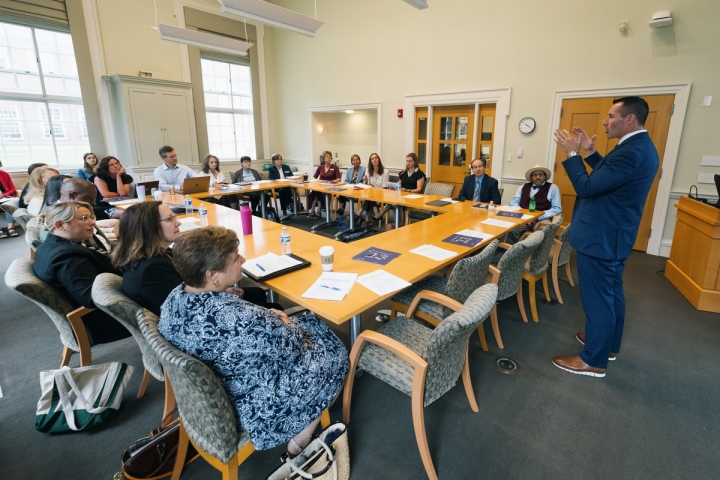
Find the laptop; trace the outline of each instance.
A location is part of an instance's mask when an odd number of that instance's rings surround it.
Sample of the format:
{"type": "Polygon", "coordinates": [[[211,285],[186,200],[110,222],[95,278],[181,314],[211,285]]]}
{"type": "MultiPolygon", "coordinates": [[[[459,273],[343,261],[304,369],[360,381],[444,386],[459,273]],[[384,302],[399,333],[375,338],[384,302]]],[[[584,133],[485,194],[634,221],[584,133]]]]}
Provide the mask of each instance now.
{"type": "Polygon", "coordinates": [[[209,190],[210,182],[210,176],[204,176],[202,177],[193,177],[184,179],[183,191],[183,195],[193,194],[198,193],[206,192],[209,190]]]}
{"type": "Polygon", "coordinates": [[[146,195],[149,196],[153,188],[158,189],[159,187],[159,181],[149,181],[147,182],[141,182],[136,184],[136,191],[135,195],[137,198],[137,186],[144,186],[145,188],[146,195]]]}

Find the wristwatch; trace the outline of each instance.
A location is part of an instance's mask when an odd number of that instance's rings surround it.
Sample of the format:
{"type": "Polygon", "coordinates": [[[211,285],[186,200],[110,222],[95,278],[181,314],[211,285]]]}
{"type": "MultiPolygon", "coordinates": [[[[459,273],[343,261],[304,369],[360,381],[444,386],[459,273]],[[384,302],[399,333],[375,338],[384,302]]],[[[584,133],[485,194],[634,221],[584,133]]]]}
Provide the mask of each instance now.
{"type": "Polygon", "coordinates": [[[568,152],[568,158],[572,157],[573,156],[577,155],[579,154],[575,151],[570,151],[572,152],[568,152]]]}

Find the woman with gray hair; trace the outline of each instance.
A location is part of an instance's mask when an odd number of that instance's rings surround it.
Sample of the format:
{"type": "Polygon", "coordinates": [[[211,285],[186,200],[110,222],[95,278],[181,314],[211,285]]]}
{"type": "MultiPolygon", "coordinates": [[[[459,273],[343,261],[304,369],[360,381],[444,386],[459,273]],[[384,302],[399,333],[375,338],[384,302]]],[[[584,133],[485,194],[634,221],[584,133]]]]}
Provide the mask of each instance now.
{"type": "MultiPolygon", "coordinates": [[[[84,202],[64,202],[49,206],[44,214],[37,216],[39,225],[48,232],[47,239],[37,248],[33,265],[33,271],[39,278],[64,295],[74,308],[84,307],[95,308],[91,295],[94,279],[101,273],[122,274],[113,268],[107,252],[103,249],[86,247],[83,243],[94,235],[95,218],[91,205],[84,202]]],[[[106,313],[98,309],[82,317],[91,345],[107,343],[130,336],[129,331],[106,313]]]]}
{"type": "Polygon", "coordinates": [[[328,408],[340,392],[349,367],[348,356],[345,346],[326,325],[311,313],[289,318],[283,311],[256,306],[229,292],[242,277],[242,265],[245,260],[238,252],[238,239],[235,232],[221,227],[212,226],[188,232],[177,239],[173,252],[173,263],[184,283],[173,290],[162,306],[158,329],[163,336],[180,350],[201,360],[217,375],[236,411],[238,425],[247,430],[256,450],[265,450],[286,442],[291,455],[297,454],[307,445],[323,411],[328,408]]]}

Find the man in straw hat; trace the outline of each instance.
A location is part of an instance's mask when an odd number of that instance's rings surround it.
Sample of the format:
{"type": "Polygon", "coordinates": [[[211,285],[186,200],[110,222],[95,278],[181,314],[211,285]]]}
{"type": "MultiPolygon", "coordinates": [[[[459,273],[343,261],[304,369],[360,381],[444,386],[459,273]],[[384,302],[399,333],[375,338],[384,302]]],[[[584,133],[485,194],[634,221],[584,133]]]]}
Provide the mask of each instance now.
{"type": "Polygon", "coordinates": [[[527,231],[534,231],[539,230],[551,223],[552,217],[560,213],[562,210],[560,193],[558,187],[547,180],[551,177],[551,171],[547,168],[537,164],[526,171],[525,176],[527,183],[519,187],[515,195],[510,202],[510,206],[518,206],[525,209],[529,208],[530,202],[533,197],[535,198],[536,210],[543,211],[543,215],[525,225],[510,232],[507,237],[508,243],[514,244],[518,241],[523,233],[527,231]]]}
{"type": "Polygon", "coordinates": [[[617,146],[604,157],[595,150],[595,136],[589,137],[581,128],[575,127],[572,132],[556,130],[554,140],[568,156],[563,165],[577,194],[575,203],[569,240],[577,252],[576,257],[583,308],[586,315],[585,331],[576,335],[577,340],[584,345],[584,350],[578,355],[553,358],[553,363],[559,368],[572,373],[604,378],[608,360],[614,360],[619,350],[624,326],[625,306],[622,278],[625,264],[636,238],[646,199],[659,165],[658,153],[643,125],[650,111],[647,102],[636,96],[615,100],[603,125],[608,139],[619,138],[617,146]],[[577,153],[582,147],[587,153],[585,160],[577,153]],[[594,170],[588,175],[585,162],[594,170]]]}

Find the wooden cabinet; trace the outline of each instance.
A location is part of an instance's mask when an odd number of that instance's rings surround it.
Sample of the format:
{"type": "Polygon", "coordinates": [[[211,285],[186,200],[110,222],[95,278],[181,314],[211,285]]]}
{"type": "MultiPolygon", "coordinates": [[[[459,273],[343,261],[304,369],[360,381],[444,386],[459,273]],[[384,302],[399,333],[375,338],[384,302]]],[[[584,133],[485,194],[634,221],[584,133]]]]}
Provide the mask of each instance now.
{"type": "Polygon", "coordinates": [[[118,157],[124,165],[132,169],[136,181],[152,180],[154,168],[162,163],[157,150],[164,145],[171,145],[178,155],[178,162],[196,169],[200,161],[198,154],[197,141],[192,98],[192,84],[188,83],[120,75],[102,77],[108,83],[111,99],[113,121],[117,144],[117,152],[109,152],[118,157]]]}

